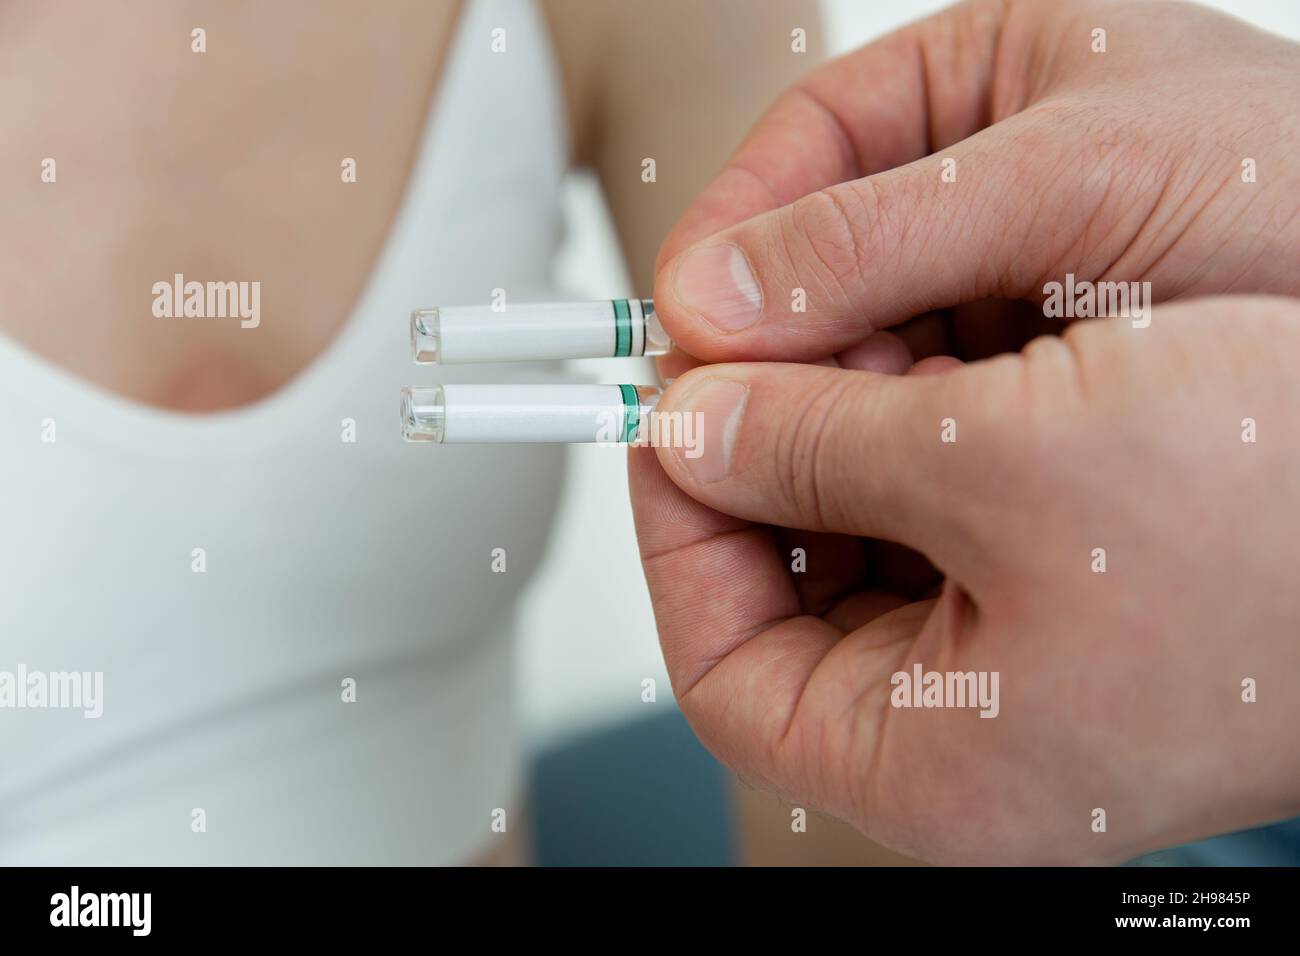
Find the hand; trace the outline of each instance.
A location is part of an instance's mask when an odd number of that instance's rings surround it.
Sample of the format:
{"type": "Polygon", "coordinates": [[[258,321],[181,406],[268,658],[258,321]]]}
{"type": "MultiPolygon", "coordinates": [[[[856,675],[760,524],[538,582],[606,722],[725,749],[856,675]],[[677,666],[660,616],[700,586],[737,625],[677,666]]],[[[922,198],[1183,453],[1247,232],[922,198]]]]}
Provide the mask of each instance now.
{"type": "Polygon", "coordinates": [[[631,456],[634,510],[668,666],[683,709],[707,744],[743,775],[848,819],[893,848],[943,862],[1122,860],[1146,849],[1294,813],[1300,804],[1291,686],[1299,673],[1287,568],[1297,556],[1276,516],[1295,512],[1299,467],[1283,436],[1296,425],[1297,306],[1284,300],[1228,299],[1162,309],[1150,328],[1090,321],[1014,354],[941,375],[958,361],[928,357],[900,379],[915,355],[982,355],[1019,347],[1031,333],[1057,328],[1035,306],[1054,279],[1150,281],[1156,299],[1241,290],[1296,293],[1297,176],[1294,46],[1186,6],[1011,3],[960,6],[830,65],[780,100],[664,243],[655,300],[674,339],[705,360],[795,359],[829,367],[716,366],[687,374],[665,394],[660,410],[704,413],[706,456],[694,462],[675,449],[631,456]],[[999,714],[891,707],[891,677],[920,663],[925,671],[999,671],[999,714]],[[1271,702],[1242,703],[1242,679],[1286,675],[1271,702]],[[1254,407],[1273,422],[1275,447],[1241,441],[1254,407]],[[922,601],[934,569],[879,537],[916,547],[947,576],[939,597],[922,601]],[[1090,52],[1092,27],[1107,29],[1108,53],[1090,52]],[[792,548],[807,550],[807,572],[790,573],[792,548]],[[1244,158],[1271,175],[1243,182],[1244,158]],[[1093,833],[1094,809],[1107,811],[1107,832],[1093,833]],[[956,182],[944,181],[942,159],[955,159],[956,182]],[[802,288],[808,311],[790,309],[802,288]],[[746,396],[738,418],[727,401],[746,396]],[[951,418],[957,441],[941,440],[951,418]]]}
{"type": "Polygon", "coordinates": [[[929,860],[953,863],[1118,861],[1188,839],[1277,819],[1300,811],[1300,662],[1297,516],[1300,512],[1300,305],[1287,299],[1232,297],[1159,308],[1147,330],[1109,319],[1075,323],[1063,337],[1040,337],[1024,351],[933,376],[896,376],[823,367],[765,363],[712,366],[690,372],[664,395],[661,411],[703,414],[703,456],[692,459],[680,448],[635,451],[631,488],[640,544],[667,664],[681,708],[707,746],[742,776],[847,820],[889,847],[929,860]],[[998,672],[996,716],[982,719],[977,709],[894,708],[892,678],[919,665],[926,672],[998,672]],[[878,586],[856,535],[900,541],[923,552],[948,576],[939,597],[913,603],[878,586]],[[790,573],[794,546],[806,548],[807,573],[790,573]],[[1242,702],[1246,678],[1258,681],[1258,703],[1242,702]],[[1106,811],[1106,833],[1092,832],[1095,809],[1106,811]],[[1257,442],[1242,441],[1248,417],[1257,425],[1257,442]],[[770,526],[815,532],[803,538],[770,526]]]}
{"type": "Polygon", "coordinates": [[[823,67],[777,101],[721,173],[682,218],[660,251],[654,299],[661,316],[682,350],[707,361],[810,361],[853,347],[873,333],[936,309],[951,309],[956,327],[928,336],[922,352],[989,353],[1017,346],[1043,325],[1007,330],[1008,308],[981,300],[1043,300],[1046,283],[1077,280],[1150,282],[1156,300],[1232,292],[1300,293],[1300,162],[1300,47],[1188,3],[989,2],[957,6],[823,67]],[[1105,29],[1106,53],[1092,53],[1094,29],[1105,29]],[[799,289],[806,298],[806,312],[793,311],[799,289]]]}

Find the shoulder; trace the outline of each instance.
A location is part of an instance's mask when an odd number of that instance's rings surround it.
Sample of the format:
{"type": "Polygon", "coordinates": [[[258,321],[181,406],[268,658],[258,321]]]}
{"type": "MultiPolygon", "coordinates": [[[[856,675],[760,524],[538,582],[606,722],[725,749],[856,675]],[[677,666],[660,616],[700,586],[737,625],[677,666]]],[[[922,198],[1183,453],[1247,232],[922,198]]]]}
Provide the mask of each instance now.
{"type": "Polygon", "coordinates": [[[586,141],[602,115],[633,116],[654,99],[665,99],[665,94],[682,93],[680,98],[671,97],[678,115],[691,109],[695,89],[700,112],[717,108],[709,93],[723,93],[747,115],[754,102],[766,102],[820,58],[821,30],[818,0],[599,0],[540,0],[564,83],[574,141],[581,157],[586,141]],[[795,30],[805,32],[808,56],[789,56],[795,30]]]}

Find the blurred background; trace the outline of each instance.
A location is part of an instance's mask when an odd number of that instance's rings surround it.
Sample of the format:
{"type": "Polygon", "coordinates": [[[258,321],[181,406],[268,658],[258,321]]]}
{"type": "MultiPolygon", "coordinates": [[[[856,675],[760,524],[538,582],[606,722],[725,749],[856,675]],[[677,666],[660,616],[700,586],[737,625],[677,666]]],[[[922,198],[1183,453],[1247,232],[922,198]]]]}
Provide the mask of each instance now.
{"type": "MultiPolygon", "coordinates": [[[[677,713],[659,649],[638,560],[626,491],[624,451],[594,446],[571,446],[568,478],[551,546],[522,606],[518,681],[525,733],[536,760],[533,800],[538,821],[540,863],[723,863],[727,862],[896,863],[902,859],[872,847],[832,821],[811,818],[805,840],[790,841],[789,808],[731,782],[693,738],[677,713]],[[643,681],[655,681],[655,702],[643,701],[643,681]],[[738,837],[743,828],[748,849],[741,853],[738,837]]],[[[557,267],[559,284],[577,299],[598,299],[651,290],[632,290],[600,188],[593,175],[572,173],[565,192],[567,234],[557,267]]],[[[825,49],[834,56],[951,4],[937,0],[821,0],[825,49]]],[[[1300,0],[1214,0],[1205,4],[1300,41],[1300,0]]],[[[572,362],[574,368],[611,382],[627,374],[625,360],[572,362]]]]}

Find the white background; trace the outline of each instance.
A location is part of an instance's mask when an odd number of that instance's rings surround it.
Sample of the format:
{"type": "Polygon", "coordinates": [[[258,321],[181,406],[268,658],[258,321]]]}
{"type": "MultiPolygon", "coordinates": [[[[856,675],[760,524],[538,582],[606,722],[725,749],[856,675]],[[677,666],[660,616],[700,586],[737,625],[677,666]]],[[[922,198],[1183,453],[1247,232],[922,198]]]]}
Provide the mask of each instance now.
{"type": "MultiPolygon", "coordinates": [[[[568,484],[549,551],[521,607],[520,698],[529,740],[538,747],[582,728],[650,714],[650,708],[673,707],[637,558],[625,480],[625,452],[616,449],[573,445],[568,484]],[[641,683],[646,677],[658,681],[658,704],[641,703],[641,683]]],[[[566,193],[569,233],[558,267],[561,284],[577,298],[608,298],[632,291],[598,187],[589,176],[574,175],[566,193]]],[[[831,54],[851,49],[898,26],[948,5],[940,0],[823,0],[824,24],[831,54]]],[[[1300,40],[1300,0],[1217,0],[1209,4],[1278,33],[1300,40]]],[[[626,362],[573,362],[576,368],[610,381],[628,380],[626,362]]]]}

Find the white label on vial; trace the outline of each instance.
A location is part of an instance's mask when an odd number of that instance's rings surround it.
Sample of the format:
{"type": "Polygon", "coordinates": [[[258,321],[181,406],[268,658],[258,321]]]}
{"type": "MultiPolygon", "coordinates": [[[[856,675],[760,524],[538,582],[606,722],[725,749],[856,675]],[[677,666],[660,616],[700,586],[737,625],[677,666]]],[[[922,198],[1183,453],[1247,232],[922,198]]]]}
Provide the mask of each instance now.
{"type": "MultiPolygon", "coordinates": [[[[616,322],[613,302],[607,300],[598,302],[512,304],[504,312],[496,313],[484,307],[443,307],[439,309],[440,332],[440,359],[443,363],[456,364],[614,356],[616,352],[616,322]]],[[[644,342],[643,320],[638,318],[631,325],[643,325],[638,341],[644,342]]],[[[639,303],[632,315],[640,317],[639,303]]]]}
{"type": "Polygon", "coordinates": [[[619,385],[494,385],[448,384],[443,386],[446,415],[445,441],[449,443],[496,442],[540,442],[585,443],[610,440],[611,435],[621,435],[626,421],[623,392],[619,385]]]}

